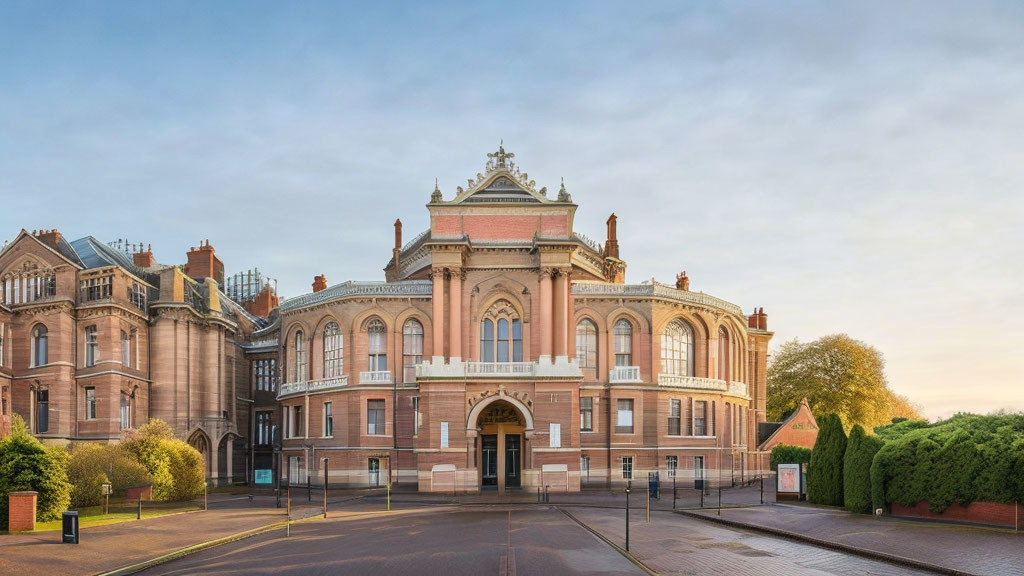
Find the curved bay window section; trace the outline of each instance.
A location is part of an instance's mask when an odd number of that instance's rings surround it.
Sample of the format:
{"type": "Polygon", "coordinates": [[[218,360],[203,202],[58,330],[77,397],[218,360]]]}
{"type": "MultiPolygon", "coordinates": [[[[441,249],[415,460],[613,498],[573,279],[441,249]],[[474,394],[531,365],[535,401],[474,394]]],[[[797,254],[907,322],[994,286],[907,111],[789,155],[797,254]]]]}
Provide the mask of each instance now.
{"type": "Polygon", "coordinates": [[[667,325],[662,335],[661,344],[661,372],[659,376],[659,384],[680,385],[689,387],[696,382],[694,370],[695,349],[694,342],[695,338],[692,326],[682,319],[675,319],[667,325]]]}
{"type": "Polygon", "coordinates": [[[406,321],[403,327],[403,373],[404,377],[403,382],[408,383],[414,383],[416,379],[415,369],[423,361],[423,353],[424,331],[422,324],[417,319],[411,319],[406,321]]]}
{"type": "Polygon", "coordinates": [[[292,382],[302,382],[306,381],[306,361],[304,335],[303,330],[297,330],[294,336],[294,362],[292,376],[292,382]]]}
{"type": "Polygon", "coordinates": [[[609,372],[609,382],[614,383],[641,382],[639,366],[634,365],[632,350],[633,326],[628,320],[622,318],[617,321],[613,328],[614,366],[609,372]]]}

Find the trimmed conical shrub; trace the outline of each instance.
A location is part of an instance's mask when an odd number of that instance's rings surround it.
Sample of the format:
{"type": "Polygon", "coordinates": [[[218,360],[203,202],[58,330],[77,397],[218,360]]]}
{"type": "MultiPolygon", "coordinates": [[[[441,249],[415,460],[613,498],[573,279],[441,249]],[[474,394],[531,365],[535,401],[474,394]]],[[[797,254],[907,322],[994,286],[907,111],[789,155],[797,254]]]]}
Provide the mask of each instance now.
{"type": "Polygon", "coordinates": [[[853,512],[868,514],[872,512],[871,473],[871,467],[874,456],[883,445],[883,441],[874,436],[868,436],[860,425],[855,425],[851,431],[847,443],[843,466],[843,482],[844,504],[847,509],[853,512]]]}
{"type": "Polygon", "coordinates": [[[814,503],[835,506],[842,506],[844,501],[843,476],[843,469],[847,440],[840,417],[833,413],[828,416],[820,426],[808,469],[807,487],[808,499],[814,503]]]}

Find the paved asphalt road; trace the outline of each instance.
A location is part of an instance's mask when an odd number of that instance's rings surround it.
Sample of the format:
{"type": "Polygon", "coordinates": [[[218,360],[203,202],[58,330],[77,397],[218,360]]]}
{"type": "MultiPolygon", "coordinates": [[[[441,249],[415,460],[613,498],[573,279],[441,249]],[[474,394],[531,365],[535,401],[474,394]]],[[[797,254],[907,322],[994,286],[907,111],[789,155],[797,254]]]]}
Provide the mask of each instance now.
{"type": "MultiPolygon", "coordinates": [[[[619,553],[556,509],[493,506],[457,509],[409,511],[401,515],[339,518],[295,524],[288,539],[281,530],[204,551],[150,569],[141,574],[189,575],[194,574],[229,575],[290,574],[306,576],[343,574],[410,575],[589,575],[646,574],[619,553]]],[[[633,553],[661,574],[774,575],[784,576],[865,575],[905,576],[923,573],[821,548],[724,527],[666,512],[646,525],[637,517],[633,532],[633,553]]],[[[622,510],[572,507],[573,515],[611,540],[622,544],[622,510]]]]}
{"type": "Polygon", "coordinates": [[[639,575],[646,574],[603,542],[558,511],[549,509],[509,509],[494,508],[423,513],[400,516],[326,520],[293,525],[290,538],[285,538],[283,532],[275,532],[204,551],[153,568],[142,573],[175,575],[194,574],[226,575],[291,574],[306,576],[348,574],[412,575],[441,574],[445,576],[469,575],[562,574],[639,575]]]}

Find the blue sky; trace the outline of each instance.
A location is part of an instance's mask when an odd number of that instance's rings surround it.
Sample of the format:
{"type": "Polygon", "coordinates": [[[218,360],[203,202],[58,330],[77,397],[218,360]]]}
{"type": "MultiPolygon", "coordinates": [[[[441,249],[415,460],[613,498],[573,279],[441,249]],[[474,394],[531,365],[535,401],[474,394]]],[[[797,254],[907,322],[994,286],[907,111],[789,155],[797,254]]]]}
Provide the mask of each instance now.
{"type": "Polygon", "coordinates": [[[308,291],[314,274],[326,274],[329,282],[382,278],[396,216],[404,221],[407,238],[427,227],[426,204],[436,176],[447,197],[478,172],[501,138],[538,185],[555,189],[561,177],[579,205],[575,228],[601,241],[608,213],[619,214],[621,250],[632,282],[654,277],[669,283],[684,268],[697,289],[768,312],[776,343],[845,331],[885,352],[890,384],[938,417],[960,410],[1024,409],[1024,337],[1015,326],[1024,313],[1021,290],[1024,237],[1024,129],[1024,3],[654,3],[161,3],[5,2],[0,5],[0,236],[11,240],[21,228],[58,228],[67,235],[149,242],[162,263],[182,262],[189,247],[208,237],[231,272],[256,266],[275,277],[286,297],[308,291]]]}

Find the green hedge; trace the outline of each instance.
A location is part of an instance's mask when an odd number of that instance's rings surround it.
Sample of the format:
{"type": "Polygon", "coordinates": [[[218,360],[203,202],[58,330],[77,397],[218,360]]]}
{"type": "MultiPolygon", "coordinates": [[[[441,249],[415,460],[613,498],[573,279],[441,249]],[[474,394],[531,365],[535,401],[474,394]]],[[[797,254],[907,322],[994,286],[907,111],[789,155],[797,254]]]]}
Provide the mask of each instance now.
{"type": "Polygon", "coordinates": [[[940,513],[954,502],[964,506],[974,501],[985,501],[1009,503],[1024,501],[1024,414],[1001,414],[986,416],[959,414],[948,420],[927,426],[913,425],[907,427],[905,422],[877,429],[888,439],[876,455],[871,466],[872,498],[874,508],[888,508],[893,504],[912,506],[927,500],[931,511],[940,513]]]}
{"type": "Polygon", "coordinates": [[[811,454],[807,477],[807,487],[808,499],[814,503],[836,506],[842,506],[844,497],[843,480],[843,462],[846,450],[847,438],[838,414],[829,414],[820,425],[816,442],[811,454]]]}
{"type": "Polygon", "coordinates": [[[0,441],[0,525],[6,528],[8,520],[8,492],[29,490],[37,492],[37,521],[47,521],[59,519],[62,512],[67,509],[70,500],[71,488],[67,473],[69,457],[67,451],[60,447],[46,447],[30,434],[22,418],[16,414],[12,417],[11,433],[0,441]]]}
{"type": "Polygon", "coordinates": [[[201,454],[188,444],[175,438],[171,429],[165,422],[153,418],[136,433],[126,437],[122,444],[125,450],[144,466],[152,477],[153,485],[153,500],[183,500],[190,499],[202,493],[205,480],[204,462],[201,454]]]}
{"type": "Polygon", "coordinates": [[[844,506],[851,511],[861,513],[872,513],[872,498],[870,470],[874,456],[882,447],[884,443],[881,439],[873,436],[868,436],[860,425],[855,425],[852,429],[849,436],[843,464],[843,476],[844,506]]]}
{"type": "Polygon", "coordinates": [[[777,472],[778,464],[802,464],[810,462],[812,450],[807,448],[782,444],[778,444],[772,449],[770,457],[770,466],[772,471],[777,472]]]}
{"type": "Polygon", "coordinates": [[[146,468],[136,460],[120,445],[109,445],[90,442],[74,442],[69,447],[70,459],[69,478],[74,486],[71,497],[71,505],[76,508],[97,505],[102,501],[101,485],[106,482],[111,483],[115,494],[123,494],[127,489],[152,485],[153,480],[146,468]]]}

